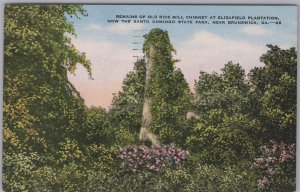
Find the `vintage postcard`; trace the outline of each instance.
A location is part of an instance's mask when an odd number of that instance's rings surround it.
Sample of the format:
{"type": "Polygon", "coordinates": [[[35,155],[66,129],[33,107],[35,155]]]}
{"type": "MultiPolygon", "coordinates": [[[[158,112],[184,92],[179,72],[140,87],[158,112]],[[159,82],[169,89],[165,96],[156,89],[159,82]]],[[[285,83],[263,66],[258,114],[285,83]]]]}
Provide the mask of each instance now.
{"type": "Polygon", "coordinates": [[[4,21],[4,53],[3,186],[3,191],[102,191],[152,191],[184,191],[188,192],[203,191],[296,191],[296,105],[297,73],[297,6],[289,5],[123,5],[95,4],[91,5],[65,4],[5,4],[4,21]]]}

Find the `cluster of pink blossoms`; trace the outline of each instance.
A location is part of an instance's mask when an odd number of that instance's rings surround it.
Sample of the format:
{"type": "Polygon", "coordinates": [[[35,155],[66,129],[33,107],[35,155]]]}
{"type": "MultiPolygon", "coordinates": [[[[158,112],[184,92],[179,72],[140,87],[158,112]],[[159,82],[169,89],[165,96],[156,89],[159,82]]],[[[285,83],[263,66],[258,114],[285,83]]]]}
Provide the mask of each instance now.
{"type": "Polygon", "coordinates": [[[163,170],[167,165],[178,165],[182,163],[187,159],[188,155],[188,151],[178,148],[173,145],[168,145],[166,146],[157,147],[153,148],[149,148],[146,146],[126,147],[122,148],[118,151],[117,156],[119,158],[123,161],[122,166],[125,170],[128,170],[133,172],[137,172],[143,170],[147,170],[153,172],[159,172],[163,170]]]}
{"type": "Polygon", "coordinates": [[[263,153],[263,157],[254,159],[254,161],[252,164],[251,168],[258,171],[259,172],[263,175],[263,178],[258,180],[258,187],[262,189],[263,188],[265,188],[271,184],[271,180],[273,180],[278,176],[285,173],[285,168],[287,164],[294,163],[296,157],[296,153],[295,144],[288,145],[282,142],[280,144],[273,140],[271,141],[272,145],[270,146],[263,146],[261,149],[263,153]]]}
{"type": "Polygon", "coordinates": [[[258,187],[260,188],[264,188],[268,185],[269,181],[266,177],[261,178],[263,179],[258,180],[258,187]]]}

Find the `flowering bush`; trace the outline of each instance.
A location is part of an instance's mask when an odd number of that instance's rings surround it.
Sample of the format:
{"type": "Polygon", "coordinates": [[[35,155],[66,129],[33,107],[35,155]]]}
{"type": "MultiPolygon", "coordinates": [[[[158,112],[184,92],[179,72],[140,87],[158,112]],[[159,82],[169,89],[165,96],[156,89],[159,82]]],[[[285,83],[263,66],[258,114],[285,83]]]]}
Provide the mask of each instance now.
{"type": "Polygon", "coordinates": [[[188,151],[183,150],[172,145],[168,145],[166,146],[151,148],[146,147],[148,146],[127,147],[121,148],[118,152],[117,157],[123,160],[122,167],[126,170],[132,171],[133,172],[137,172],[142,170],[146,170],[152,172],[159,172],[163,170],[167,165],[178,165],[185,161],[188,155],[188,151]]]}
{"type": "Polygon", "coordinates": [[[296,163],[296,155],[295,144],[288,145],[282,142],[280,144],[275,141],[271,141],[272,145],[270,146],[265,146],[261,147],[262,153],[263,153],[262,157],[254,159],[254,161],[251,168],[257,172],[261,177],[258,181],[257,185],[260,190],[275,191],[291,191],[295,189],[296,163]]]}

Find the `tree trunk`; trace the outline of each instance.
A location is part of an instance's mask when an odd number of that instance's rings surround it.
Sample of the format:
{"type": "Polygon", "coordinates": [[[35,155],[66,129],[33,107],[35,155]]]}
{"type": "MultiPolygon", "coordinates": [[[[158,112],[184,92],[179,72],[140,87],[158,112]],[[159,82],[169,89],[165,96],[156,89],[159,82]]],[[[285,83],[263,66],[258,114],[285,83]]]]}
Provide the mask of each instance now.
{"type": "Polygon", "coordinates": [[[151,97],[147,94],[148,90],[148,86],[151,75],[154,65],[154,60],[155,50],[153,46],[150,46],[149,52],[146,56],[146,75],[145,92],[143,108],[142,121],[139,138],[140,140],[145,141],[149,140],[152,144],[152,146],[160,146],[160,143],[157,136],[149,130],[149,127],[152,122],[151,105],[152,101],[151,97]]]}

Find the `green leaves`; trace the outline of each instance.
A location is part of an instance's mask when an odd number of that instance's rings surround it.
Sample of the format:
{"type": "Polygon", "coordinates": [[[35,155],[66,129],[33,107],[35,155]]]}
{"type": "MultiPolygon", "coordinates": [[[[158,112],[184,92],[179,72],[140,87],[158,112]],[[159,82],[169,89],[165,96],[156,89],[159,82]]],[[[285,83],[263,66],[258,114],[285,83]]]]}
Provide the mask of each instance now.
{"type": "Polygon", "coordinates": [[[73,5],[39,5],[29,4],[27,5],[9,4],[5,6],[4,41],[4,104],[6,112],[4,120],[6,139],[10,138],[12,141],[22,143],[22,146],[31,145],[30,149],[42,151],[48,150],[61,141],[67,136],[73,137],[76,135],[75,130],[80,127],[84,117],[84,108],[83,101],[79,94],[68,80],[67,73],[74,73],[77,64],[80,63],[87,69],[89,77],[91,74],[90,62],[86,57],[84,53],[80,53],[70,41],[70,37],[66,37],[67,34],[74,34],[74,29],[72,23],[66,19],[67,15],[76,15],[84,12],[81,6],[73,5]],[[14,116],[13,111],[23,114],[24,120],[21,120],[14,116]],[[40,143],[39,145],[32,145],[33,143],[40,143]],[[20,129],[16,129],[19,125],[20,129]]]}
{"type": "Polygon", "coordinates": [[[265,63],[265,67],[253,69],[250,74],[251,84],[253,91],[252,95],[255,101],[256,100],[255,104],[259,111],[259,118],[266,130],[264,134],[265,140],[276,139],[291,143],[295,142],[296,130],[296,97],[297,61],[296,63],[297,55],[295,48],[286,49],[288,50],[281,49],[277,46],[269,45],[270,50],[261,56],[261,61],[265,63]]]}
{"type": "Polygon", "coordinates": [[[196,84],[196,90],[195,111],[200,117],[191,135],[187,139],[187,146],[192,150],[200,155],[202,161],[206,163],[221,164],[229,164],[236,163],[243,159],[247,159],[253,157],[255,149],[260,141],[257,138],[257,134],[261,133],[260,123],[252,115],[249,94],[250,89],[245,80],[245,73],[239,64],[233,64],[232,62],[228,62],[222,70],[222,74],[213,73],[209,74],[204,72],[200,72],[199,80],[196,84]]]}
{"type": "Polygon", "coordinates": [[[179,69],[175,69],[173,65],[174,61],[171,54],[174,50],[170,42],[167,32],[159,29],[152,29],[149,34],[145,35],[144,52],[148,58],[151,45],[154,45],[154,55],[151,55],[154,61],[154,65],[153,70],[150,75],[149,84],[145,89],[146,79],[146,64],[144,59],[138,60],[134,66],[134,71],[128,73],[123,82],[122,91],[115,95],[111,108],[109,112],[112,119],[112,125],[117,129],[117,137],[119,137],[122,132],[124,135],[124,139],[132,141],[130,138],[130,132],[134,138],[135,137],[141,126],[144,96],[151,97],[152,103],[151,112],[153,117],[153,121],[150,129],[160,136],[163,142],[168,143],[176,142],[178,144],[183,144],[188,131],[186,116],[188,110],[190,106],[191,94],[187,83],[182,73],[179,69]]]}
{"type": "Polygon", "coordinates": [[[142,111],[144,96],[144,92],[146,69],[146,65],[144,59],[136,61],[134,65],[134,71],[128,73],[126,77],[123,82],[122,91],[115,95],[112,102],[111,108],[109,112],[111,120],[113,127],[120,128],[128,129],[129,132],[136,133],[140,130],[142,115],[142,111]]]}
{"type": "MultiPolygon", "coordinates": [[[[73,140],[79,137],[78,130],[82,125],[85,118],[84,112],[85,112],[83,101],[79,94],[68,80],[67,75],[68,72],[74,72],[78,63],[81,63],[91,76],[90,62],[86,58],[85,54],[79,53],[65,34],[74,34],[74,30],[72,25],[66,18],[66,14],[75,14],[82,11],[81,6],[59,5],[36,5],[32,4],[24,5],[13,4],[5,6],[4,41],[4,132],[4,150],[8,158],[17,156],[14,162],[9,163],[6,159],[4,163],[5,189],[9,191],[32,191],[28,175],[34,174],[37,164],[32,159],[29,152],[36,152],[38,159],[46,152],[50,160],[60,148],[64,138],[71,142],[66,142],[64,148],[61,150],[60,163],[73,160],[77,160],[82,157],[82,153],[78,148],[78,143],[73,140]],[[75,153],[71,157],[69,152],[75,153]],[[16,170],[23,169],[27,172],[16,170]],[[32,164],[35,167],[27,167],[32,164]]],[[[45,174],[51,175],[51,171],[44,169],[45,174]]]]}
{"type": "Polygon", "coordinates": [[[172,52],[175,52],[175,50],[170,42],[169,37],[167,32],[160,29],[152,29],[145,37],[145,41],[143,49],[147,57],[153,60],[153,68],[150,74],[150,78],[147,86],[146,97],[150,98],[152,102],[151,106],[152,122],[149,129],[155,132],[154,133],[158,134],[163,143],[167,144],[172,143],[183,145],[186,136],[188,132],[188,124],[186,119],[186,115],[190,107],[191,95],[188,85],[180,69],[176,69],[174,66],[174,61],[172,57],[172,52]]]}
{"type": "Polygon", "coordinates": [[[80,135],[82,135],[82,138],[79,138],[79,140],[86,144],[97,144],[99,143],[103,144],[108,145],[112,144],[114,137],[113,129],[112,129],[109,117],[105,109],[96,107],[89,107],[91,108],[86,108],[85,115],[86,113],[86,118],[83,126],[80,130],[80,135]]]}

